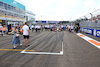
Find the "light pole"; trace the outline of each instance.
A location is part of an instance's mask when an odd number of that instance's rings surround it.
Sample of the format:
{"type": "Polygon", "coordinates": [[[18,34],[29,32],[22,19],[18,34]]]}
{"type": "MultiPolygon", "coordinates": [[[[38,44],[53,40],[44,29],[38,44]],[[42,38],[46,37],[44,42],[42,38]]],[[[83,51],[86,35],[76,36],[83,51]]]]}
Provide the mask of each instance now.
{"type": "Polygon", "coordinates": [[[93,15],[94,14],[90,13],[91,17],[91,20],[93,20],[93,15]]]}
{"type": "Polygon", "coordinates": [[[91,21],[90,25],[91,29],[92,27],[93,15],[94,14],[90,13],[91,17],[91,21]]]}
{"type": "Polygon", "coordinates": [[[87,17],[83,16],[85,17],[85,21],[86,23],[87,17]]]}

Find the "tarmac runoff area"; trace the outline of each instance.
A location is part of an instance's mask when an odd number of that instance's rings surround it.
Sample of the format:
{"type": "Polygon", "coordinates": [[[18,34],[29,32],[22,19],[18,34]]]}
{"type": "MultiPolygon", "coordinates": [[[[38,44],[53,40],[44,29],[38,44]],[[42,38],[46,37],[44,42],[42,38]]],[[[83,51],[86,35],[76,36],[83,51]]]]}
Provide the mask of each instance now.
{"type": "MultiPolygon", "coordinates": [[[[71,33],[67,31],[58,32],[48,31],[42,31],[44,32],[40,32],[34,33],[36,32],[31,32],[30,42],[30,46],[28,47],[24,47],[24,45],[20,46],[19,46],[15,49],[14,50],[12,44],[11,46],[12,37],[14,36],[0,36],[0,67],[32,67],[100,67],[100,38],[95,37],[87,34],[79,33],[71,33]]],[[[23,36],[20,36],[20,38],[23,45],[23,36]]]]}

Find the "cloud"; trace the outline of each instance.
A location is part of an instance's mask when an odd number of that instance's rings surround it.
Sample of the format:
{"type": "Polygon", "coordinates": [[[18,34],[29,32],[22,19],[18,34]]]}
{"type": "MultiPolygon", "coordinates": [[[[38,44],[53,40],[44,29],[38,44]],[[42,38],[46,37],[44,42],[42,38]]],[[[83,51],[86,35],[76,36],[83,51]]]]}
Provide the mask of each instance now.
{"type": "MultiPolygon", "coordinates": [[[[97,8],[95,8],[97,4],[98,5],[100,3],[96,4],[97,2],[96,1],[98,0],[15,0],[25,5],[27,10],[29,10],[35,13],[36,15],[36,19],[43,20],[70,20],[70,18],[71,16],[73,20],[74,19],[79,18],[79,17],[88,13],[92,11],[95,11],[93,10],[97,8]]],[[[100,2],[99,0],[97,1],[100,2]]]]}
{"type": "Polygon", "coordinates": [[[86,0],[84,4],[86,7],[90,7],[95,5],[95,1],[93,0],[86,0]]]}

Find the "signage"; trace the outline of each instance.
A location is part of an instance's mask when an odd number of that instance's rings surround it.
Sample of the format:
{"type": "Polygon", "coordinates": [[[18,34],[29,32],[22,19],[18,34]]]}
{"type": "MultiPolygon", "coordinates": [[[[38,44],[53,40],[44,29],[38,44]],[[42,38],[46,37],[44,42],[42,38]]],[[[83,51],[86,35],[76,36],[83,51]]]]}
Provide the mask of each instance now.
{"type": "Polygon", "coordinates": [[[98,37],[100,37],[100,30],[96,29],[85,28],[81,28],[80,30],[85,33],[98,37]]]}
{"type": "Polygon", "coordinates": [[[46,21],[42,21],[42,23],[46,23],[46,21]]]}
{"type": "Polygon", "coordinates": [[[59,21],[48,21],[48,23],[59,23],[59,21]]]}
{"type": "Polygon", "coordinates": [[[94,30],[95,29],[88,29],[87,32],[87,34],[93,35],[94,33],[93,34],[94,30]]]}
{"type": "Polygon", "coordinates": [[[100,37],[100,30],[96,30],[96,36],[99,37],[100,37]]]}

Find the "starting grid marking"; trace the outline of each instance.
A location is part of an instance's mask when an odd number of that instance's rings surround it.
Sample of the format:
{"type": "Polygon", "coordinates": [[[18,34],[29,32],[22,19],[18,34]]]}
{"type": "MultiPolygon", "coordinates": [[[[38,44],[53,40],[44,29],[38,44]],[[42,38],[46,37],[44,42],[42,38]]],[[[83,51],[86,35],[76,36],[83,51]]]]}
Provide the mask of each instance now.
{"type": "MultiPolygon", "coordinates": [[[[64,52],[63,49],[64,51],[63,46],[64,45],[62,40],[62,49],[59,53],[49,52],[35,52],[35,50],[26,50],[38,42],[37,40],[33,45],[31,45],[25,49],[24,50],[20,49],[0,49],[0,51],[22,51],[19,53],[26,54],[37,54],[41,55],[39,54],[46,55],[63,55],[64,53],[64,52]]],[[[85,40],[96,47],[100,49],[100,42],[89,37],[80,33],[77,34],[77,35],[85,40]]]]}
{"type": "MultiPolygon", "coordinates": [[[[0,49],[0,51],[23,51],[23,49],[0,49]]],[[[27,51],[32,51],[32,52],[36,50],[24,50],[27,51]]]]}
{"type": "Polygon", "coordinates": [[[59,53],[49,52],[35,52],[35,50],[28,50],[28,48],[29,48],[38,42],[37,40],[33,45],[31,45],[25,49],[24,50],[22,49],[0,49],[0,51],[22,51],[19,53],[26,54],[37,54],[42,55],[40,54],[45,55],[63,55],[64,54],[63,47],[63,40],[62,43],[62,49],[59,53]]]}
{"type": "Polygon", "coordinates": [[[77,35],[85,40],[95,46],[100,49],[100,42],[91,38],[80,33],[77,34],[77,35]]]}
{"type": "Polygon", "coordinates": [[[30,54],[37,54],[41,55],[39,54],[46,55],[63,55],[64,54],[63,47],[63,41],[62,43],[62,51],[58,52],[60,53],[47,52],[26,52],[26,49],[30,48],[32,45],[30,46],[24,50],[19,53],[30,54]]]}

